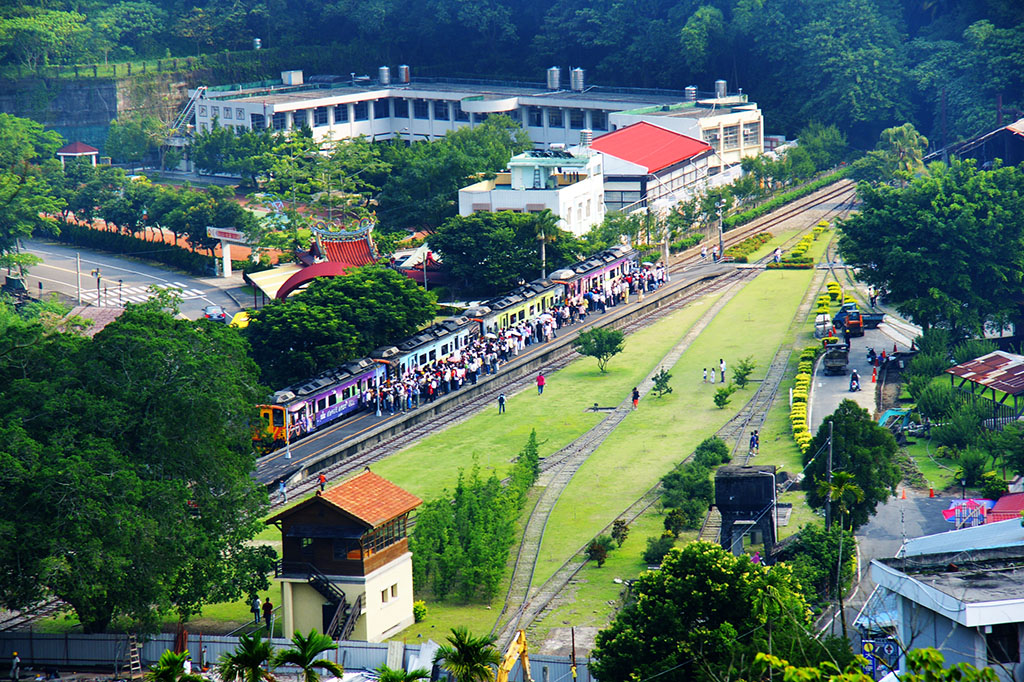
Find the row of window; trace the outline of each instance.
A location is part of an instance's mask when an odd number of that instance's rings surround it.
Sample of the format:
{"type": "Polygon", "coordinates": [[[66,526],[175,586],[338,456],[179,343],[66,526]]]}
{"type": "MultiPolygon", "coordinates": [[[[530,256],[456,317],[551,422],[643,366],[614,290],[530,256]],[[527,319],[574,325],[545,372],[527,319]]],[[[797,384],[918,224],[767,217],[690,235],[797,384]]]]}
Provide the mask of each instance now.
{"type": "MultiPolygon", "coordinates": [[[[374,119],[394,118],[424,120],[470,122],[470,114],[462,110],[461,103],[457,101],[390,98],[352,103],[351,121],[368,121],[371,103],[374,119]]],[[[587,119],[587,110],[547,108],[547,128],[565,128],[567,122],[570,129],[579,130],[586,128],[601,131],[608,130],[607,112],[597,110],[589,111],[589,126],[587,119]]],[[[309,110],[292,111],[295,128],[305,125],[316,127],[330,125],[328,107],[319,107],[309,110]]],[[[212,105],[200,105],[197,112],[200,118],[208,116],[224,120],[232,120],[232,107],[212,105]]],[[[528,107],[528,125],[535,127],[544,127],[544,107],[528,107]]],[[[346,123],[350,121],[349,103],[334,106],[334,123],[346,123]]],[[[272,124],[275,130],[284,130],[287,126],[286,112],[278,112],[273,115],[272,124]]],[[[521,122],[520,110],[513,110],[505,114],[515,120],[521,122]]],[[[238,107],[235,111],[235,118],[240,121],[245,120],[245,110],[238,107]]],[[[475,114],[475,121],[481,124],[489,115],[485,113],[475,114]]],[[[265,119],[259,114],[251,114],[254,127],[257,117],[261,122],[265,119]]]]}
{"type": "MultiPolygon", "coordinates": [[[[708,129],[703,131],[703,139],[717,151],[738,149],[740,145],[740,124],[730,126],[726,126],[721,129],[721,139],[718,129],[708,129]]],[[[760,122],[743,123],[742,130],[743,145],[746,147],[758,145],[760,138],[760,122]]]]}

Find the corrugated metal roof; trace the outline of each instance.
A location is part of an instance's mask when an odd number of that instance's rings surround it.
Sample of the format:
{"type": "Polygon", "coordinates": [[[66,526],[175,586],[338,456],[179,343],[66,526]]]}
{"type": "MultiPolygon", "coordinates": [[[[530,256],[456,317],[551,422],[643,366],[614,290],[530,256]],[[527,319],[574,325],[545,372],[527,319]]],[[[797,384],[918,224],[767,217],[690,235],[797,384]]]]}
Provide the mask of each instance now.
{"type": "Polygon", "coordinates": [[[710,145],[700,140],[645,122],[639,122],[594,139],[591,146],[595,150],[638,165],[645,167],[648,173],[654,173],[712,149],[710,145]]]}
{"type": "Polygon", "coordinates": [[[1006,393],[1014,396],[1024,394],[1024,356],[1009,353],[1002,351],[995,351],[988,354],[962,364],[950,368],[945,371],[974,383],[1006,393]]]}

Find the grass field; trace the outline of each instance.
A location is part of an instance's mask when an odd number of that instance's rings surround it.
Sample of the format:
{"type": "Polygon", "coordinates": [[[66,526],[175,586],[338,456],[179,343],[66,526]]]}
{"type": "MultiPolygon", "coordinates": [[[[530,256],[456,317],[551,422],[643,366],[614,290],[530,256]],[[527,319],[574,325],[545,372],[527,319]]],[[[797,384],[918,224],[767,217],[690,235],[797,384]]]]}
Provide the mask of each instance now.
{"type": "Polygon", "coordinates": [[[425,499],[433,499],[455,483],[459,468],[470,468],[475,462],[486,476],[491,470],[504,477],[512,460],[525,443],[532,429],[536,429],[542,457],[557,451],[598,423],[606,415],[584,411],[595,403],[605,406],[618,405],[718,298],[714,296],[699,301],[628,337],[624,352],[611,360],[606,374],[601,375],[593,358],[582,358],[549,377],[542,397],[532,387],[508,398],[505,415],[498,415],[496,409],[485,411],[462,423],[428,438],[373,466],[375,472],[425,499]]]}
{"type": "Polygon", "coordinates": [[[753,380],[762,376],[779,343],[783,342],[796,310],[813,277],[813,270],[779,270],[764,272],[730,301],[672,368],[674,392],[659,399],[650,393],[635,412],[595,451],[572,480],[552,513],[546,531],[534,583],[543,584],[572,554],[654,484],[699,443],[729,420],[756,389],[753,382],[733,396],[732,401],[725,409],[718,409],[711,401],[717,386],[704,385],[700,379],[703,367],[717,366],[719,358],[725,358],[728,366],[734,366],[738,359],[750,356],[756,364],[753,380]]]}

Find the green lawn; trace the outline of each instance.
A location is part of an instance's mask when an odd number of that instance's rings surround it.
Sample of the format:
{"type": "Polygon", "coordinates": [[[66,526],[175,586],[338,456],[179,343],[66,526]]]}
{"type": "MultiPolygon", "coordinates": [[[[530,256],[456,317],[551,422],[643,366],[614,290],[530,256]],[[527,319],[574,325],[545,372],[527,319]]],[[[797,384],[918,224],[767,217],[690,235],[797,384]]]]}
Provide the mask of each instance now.
{"type": "Polygon", "coordinates": [[[926,439],[921,438],[913,440],[913,444],[909,444],[904,448],[917,465],[929,487],[941,492],[952,485],[958,485],[956,478],[956,473],[958,465],[955,461],[948,459],[940,459],[936,457],[937,444],[926,439]]]}
{"type": "Polygon", "coordinates": [[[649,394],[579,470],[557,504],[548,523],[534,582],[539,585],[549,578],[566,559],[694,449],[699,442],[709,436],[731,418],[756,389],[753,383],[733,396],[732,402],[722,411],[712,404],[715,388],[700,382],[702,368],[716,366],[723,357],[731,367],[739,359],[751,355],[758,368],[751,378],[760,378],[778,346],[784,339],[798,307],[815,273],[808,270],[779,270],[762,273],[725,306],[672,369],[674,392],[660,399],[649,394]]]}
{"type": "Polygon", "coordinates": [[[505,415],[498,415],[496,409],[485,411],[462,423],[425,439],[373,466],[375,472],[425,499],[433,499],[455,484],[459,468],[469,468],[476,462],[485,475],[492,471],[503,477],[515,456],[525,443],[532,429],[536,429],[542,457],[557,451],[597,424],[606,415],[584,411],[592,405],[613,406],[627,398],[631,389],[641,381],[719,297],[713,296],[701,300],[628,337],[624,352],[610,360],[607,374],[601,375],[593,358],[582,358],[549,377],[542,397],[532,387],[508,398],[505,415]]]}

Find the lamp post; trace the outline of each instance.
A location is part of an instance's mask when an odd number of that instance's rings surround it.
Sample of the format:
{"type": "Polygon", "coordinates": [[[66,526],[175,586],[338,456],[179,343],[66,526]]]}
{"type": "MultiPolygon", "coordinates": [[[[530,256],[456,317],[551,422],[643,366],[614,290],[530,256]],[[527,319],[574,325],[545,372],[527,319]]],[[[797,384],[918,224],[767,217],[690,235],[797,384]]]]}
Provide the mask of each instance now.
{"type": "Polygon", "coordinates": [[[290,440],[289,417],[289,412],[286,406],[284,410],[285,414],[284,424],[285,432],[285,437],[286,447],[285,458],[290,460],[292,456],[290,448],[290,440]]]}
{"type": "Polygon", "coordinates": [[[723,212],[725,205],[724,199],[720,199],[716,205],[718,213],[719,243],[719,260],[724,259],[724,235],[723,212]]]}
{"type": "Polygon", "coordinates": [[[123,306],[123,299],[122,294],[123,280],[118,278],[118,288],[119,306],[123,306]]]}

